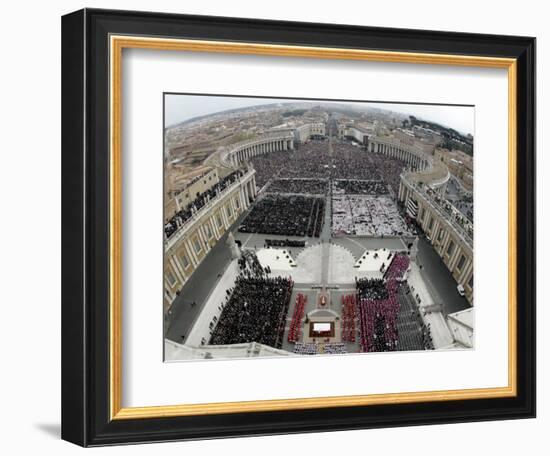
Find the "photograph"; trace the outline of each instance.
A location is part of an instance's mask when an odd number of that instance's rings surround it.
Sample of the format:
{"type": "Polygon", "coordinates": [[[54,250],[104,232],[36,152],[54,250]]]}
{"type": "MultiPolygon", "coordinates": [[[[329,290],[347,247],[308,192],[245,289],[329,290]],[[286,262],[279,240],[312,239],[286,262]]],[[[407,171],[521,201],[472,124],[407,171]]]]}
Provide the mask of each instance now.
{"type": "Polygon", "coordinates": [[[163,208],[163,295],[158,302],[164,317],[164,358],[165,362],[293,356],[363,354],[433,350],[475,350],[474,285],[474,106],[375,100],[305,99],[182,93],[164,93],[163,208]]]}

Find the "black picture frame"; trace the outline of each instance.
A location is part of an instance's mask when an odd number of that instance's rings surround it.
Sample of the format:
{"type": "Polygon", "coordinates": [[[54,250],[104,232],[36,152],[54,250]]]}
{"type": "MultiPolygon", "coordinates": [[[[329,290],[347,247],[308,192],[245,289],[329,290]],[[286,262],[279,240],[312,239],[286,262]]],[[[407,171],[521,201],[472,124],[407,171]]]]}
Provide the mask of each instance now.
{"type": "Polygon", "coordinates": [[[81,446],[94,446],[130,443],[325,431],[526,418],[535,417],[535,241],[535,38],[473,34],[230,18],[107,10],[85,9],[64,16],[62,20],[62,438],[81,446]],[[114,420],[110,419],[109,282],[109,37],[113,34],[231,41],[442,54],[517,58],[517,219],[521,221],[517,227],[517,393],[515,397],[342,407],[175,417],[114,420]]]}

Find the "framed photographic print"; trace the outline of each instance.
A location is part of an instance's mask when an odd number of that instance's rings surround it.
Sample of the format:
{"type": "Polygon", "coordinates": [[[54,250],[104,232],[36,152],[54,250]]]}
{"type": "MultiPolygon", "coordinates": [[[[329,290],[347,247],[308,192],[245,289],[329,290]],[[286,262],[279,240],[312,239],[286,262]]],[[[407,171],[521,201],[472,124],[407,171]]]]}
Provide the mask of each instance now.
{"type": "Polygon", "coordinates": [[[62,297],[62,438],[83,446],[535,417],[535,38],[86,9],[62,17],[63,272],[62,297]]]}

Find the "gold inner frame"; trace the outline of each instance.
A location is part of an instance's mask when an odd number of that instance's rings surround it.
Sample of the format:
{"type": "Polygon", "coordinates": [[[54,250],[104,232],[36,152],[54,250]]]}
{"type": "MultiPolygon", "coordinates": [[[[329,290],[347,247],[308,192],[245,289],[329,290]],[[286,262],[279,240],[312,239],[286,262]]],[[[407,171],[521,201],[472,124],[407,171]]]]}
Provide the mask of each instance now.
{"type": "Polygon", "coordinates": [[[397,52],[248,43],[176,39],[111,35],[110,40],[110,267],[110,410],[111,419],[153,418],[247,412],[271,411],[420,402],[512,397],[517,395],[517,337],[516,330],[517,308],[517,197],[516,193],[517,171],[517,144],[516,140],[517,100],[517,59],[476,56],[397,52]],[[186,51],[329,59],[463,66],[507,69],[508,77],[508,241],[508,385],[504,387],[435,391],[287,399],[139,407],[122,407],[121,337],[122,319],[122,258],[121,251],[122,219],[121,194],[122,188],[121,103],[122,85],[121,70],[123,49],[131,48],[170,51],[186,51]]]}

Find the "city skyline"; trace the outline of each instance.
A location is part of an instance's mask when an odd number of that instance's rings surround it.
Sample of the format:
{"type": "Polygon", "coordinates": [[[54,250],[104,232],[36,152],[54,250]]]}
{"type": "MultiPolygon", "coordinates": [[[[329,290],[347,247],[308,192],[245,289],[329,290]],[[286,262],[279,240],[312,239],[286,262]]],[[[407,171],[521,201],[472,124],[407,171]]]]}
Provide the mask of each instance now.
{"type": "Polygon", "coordinates": [[[423,120],[432,122],[454,129],[460,133],[474,136],[475,126],[475,107],[468,105],[437,105],[397,102],[377,102],[373,101],[357,102],[306,99],[302,100],[298,99],[255,97],[198,95],[189,94],[165,94],[165,128],[169,128],[193,118],[217,114],[236,109],[251,108],[266,105],[281,103],[296,104],[294,103],[328,104],[345,104],[358,108],[368,108],[381,109],[403,115],[411,115],[423,120]],[[194,103],[188,103],[192,99],[194,103]]]}

